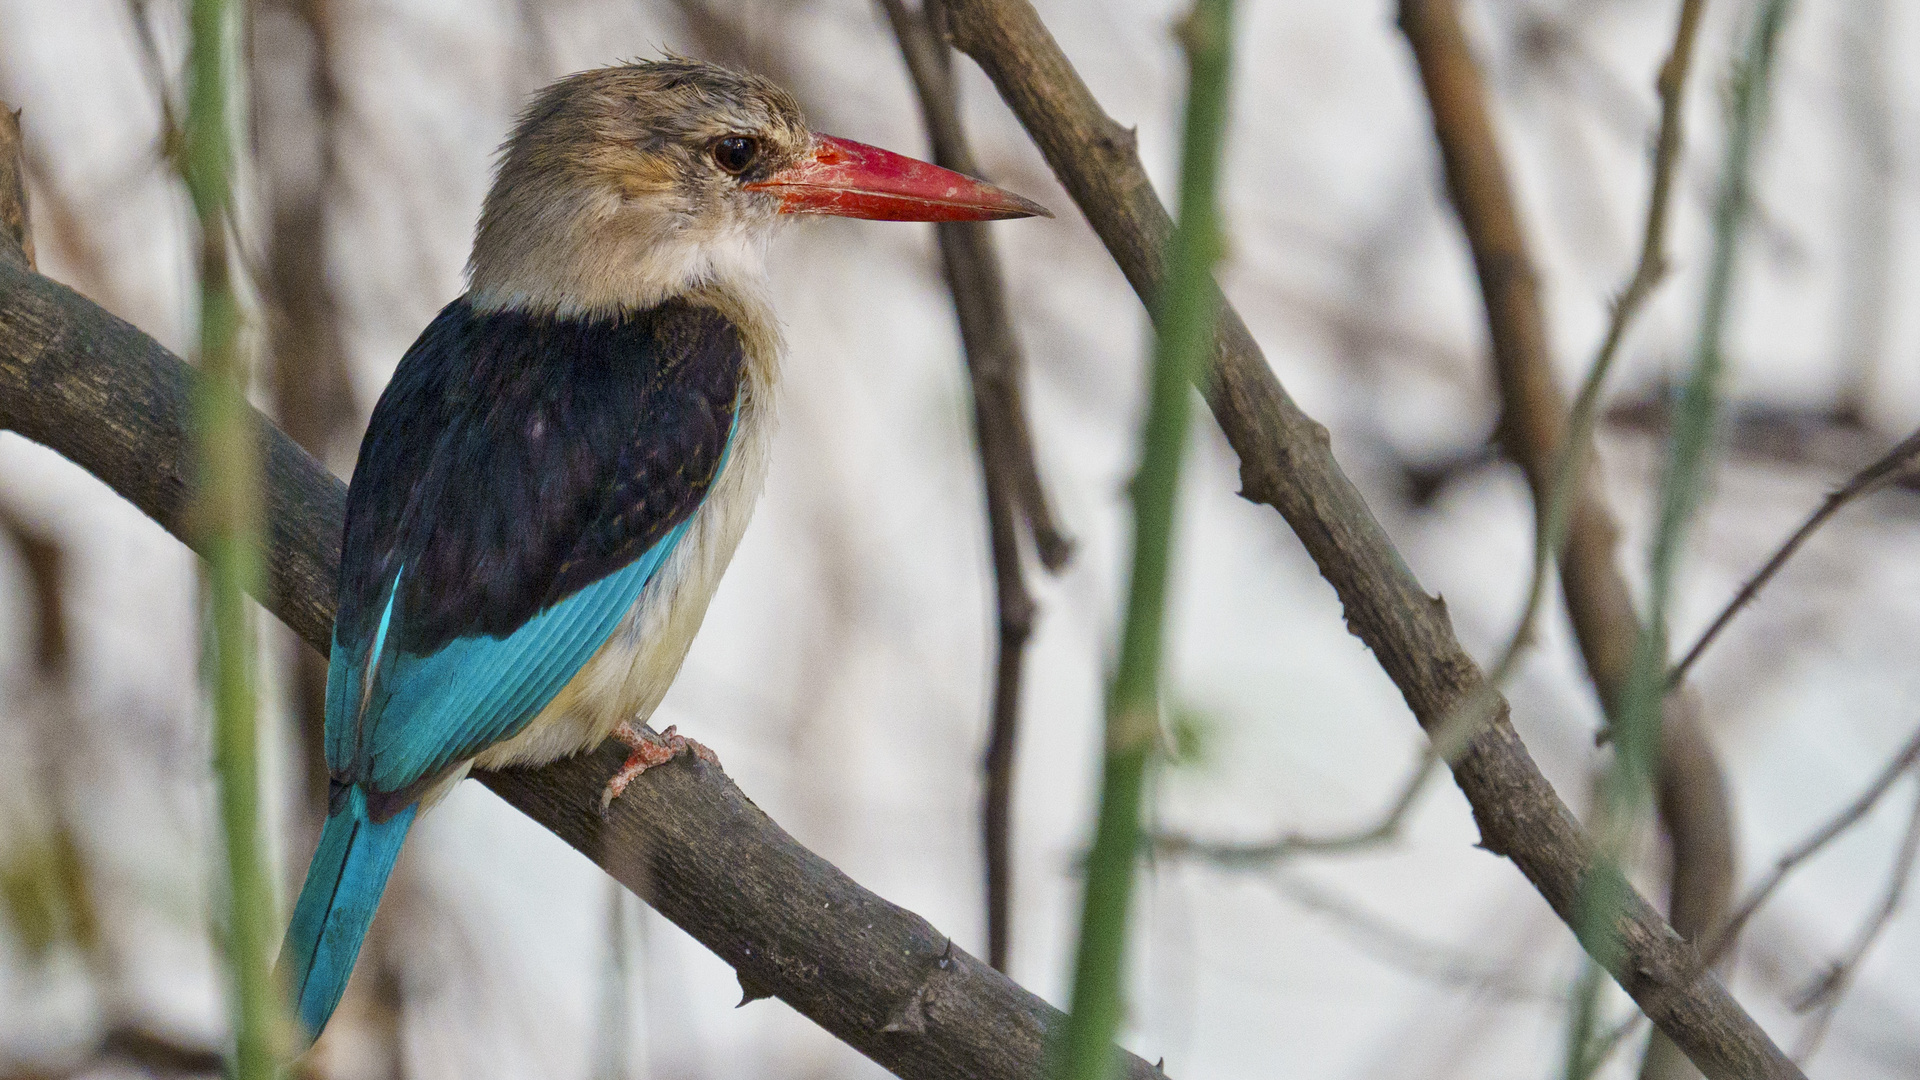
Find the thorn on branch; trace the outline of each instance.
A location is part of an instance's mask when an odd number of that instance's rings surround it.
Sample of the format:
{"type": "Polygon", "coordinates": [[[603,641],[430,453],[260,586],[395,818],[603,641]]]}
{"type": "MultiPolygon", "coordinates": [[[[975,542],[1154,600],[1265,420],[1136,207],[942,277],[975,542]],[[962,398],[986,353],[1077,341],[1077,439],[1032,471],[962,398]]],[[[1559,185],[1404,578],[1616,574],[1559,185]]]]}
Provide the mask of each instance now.
{"type": "Polygon", "coordinates": [[[747,974],[743,968],[736,967],[736,979],[742,991],[742,998],[734,1008],[742,1008],[753,1002],[770,998],[774,996],[773,990],[747,974]]]}
{"type": "Polygon", "coordinates": [[[1096,138],[1096,144],[1107,153],[1117,157],[1130,158],[1136,155],[1138,143],[1137,126],[1124,126],[1109,119],[1104,129],[1096,138]]]}
{"type": "Polygon", "coordinates": [[[887,1033],[924,1035],[928,1028],[930,1010],[937,1001],[936,979],[944,973],[950,972],[954,968],[953,943],[949,936],[941,953],[934,958],[920,981],[908,996],[890,1015],[880,1030],[887,1033]]]}

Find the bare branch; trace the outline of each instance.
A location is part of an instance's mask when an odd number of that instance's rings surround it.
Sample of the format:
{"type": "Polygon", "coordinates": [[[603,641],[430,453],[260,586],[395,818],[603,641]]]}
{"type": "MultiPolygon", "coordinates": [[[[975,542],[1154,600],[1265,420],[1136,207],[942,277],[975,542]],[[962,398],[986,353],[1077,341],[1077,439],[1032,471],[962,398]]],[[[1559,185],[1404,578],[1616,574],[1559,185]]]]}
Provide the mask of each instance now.
{"type": "MultiPolygon", "coordinates": [[[[1231,305],[1222,308],[1207,399],[1224,434],[1240,456],[1243,495],[1276,508],[1286,518],[1344,605],[1347,624],[1374,652],[1424,728],[1433,733],[1458,704],[1485,684],[1453,632],[1443,604],[1425,593],[1331,454],[1327,432],[1289,398],[1231,305]]],[[[1107,116],[1026,0],[948,0],[953,41],[984,68],[1150,311],[1163,281],[1163,253],[1172,224],[1135,152],[1134,134],[1107,116]]],[[[1531,759],[1501,704],[1454,765],[1452,774],[1473,807],[1485,849],[1511,858],[1565,921],[1577,926],[1584,879],[1596,869],[1591,843],[1531,759]]],[[[1627,888],[1616,922],[1615,978],[1710,1077],[1799,1077],[1799,1071],[1711,976],[1683,979],[1694,953],[1638,894],[1627,888]]]]}
{"type": "MultiPolygon", "coordinates": [[[[1012,330],[1013,323],[991,229],[979,223],[952,222],[937,225],[949,284],[954,296],[981,415],[983,465],[991,469],[989,481],[1008,493],[1027,523],[1041,563],[1054,572],[1064,567],[1072,552],[1072,541],[1057,525],[1039,471],[1023,403],[1024,358],[1012,330]]],[[[937,164],[970,175],[981,175],[960,120],[958,90],[951,73],[950,50],[943,28],[945,20],[943,0],[932,0],[916,14],[901,0],[879,0],[893,26],[918,96],[937,164]]]]}
{"type": "MultiPolygon", "coordinates": [[[[1716,966],[1727,957],[1748,923],[1790,874],[1865,817],[1901,776],[1920,763],[1920,730],[1915,733],[1859,796],[1794,848],[1781,856],[1766,879],[1747,894],[1699,955],[1701,969],[1716,966]]],[[[1594,1041],[1591,1059],[1596,1067],[1637,1030],[1646,1017],[1637,1014],[1617,1025],[1606,1035],[1594,1041]]],[[[1810,1050],[1804,1043],[1796,1058],[1804,1060],[1810,1050]]],[[[1904,880],[1906,873],[1896,875],[1895,881],[1904,880]]],[[[1895,887],[1895,905],[1899,898],[1895,887]]]]}
{"type": "Polygon", "coordinates": [[[1703,962],[1714,963],[1727,953],[1755,914],[1793,871],[1865,817],[1900,776],[1920,763],[1920,730],[1910,739],[1857,798],[1798,845],[1781,856],[1766,879],[1749,892],[1702,953],[1703,962]]]}
{"type": "Polygon", "coordinates": [[[1842,509],[1861,498],[1885,487],[1901,477],[1920,455],[1920,430],[1916,430],[1879,459],[1862,469],[1842,486],[1828,495],[1820,506],[1795,531],[1754,575],[1749,578],[1669,674],[1668,686],[1676,686],[1735,616],[1751,603],[1808,539],[1842,509]]]}

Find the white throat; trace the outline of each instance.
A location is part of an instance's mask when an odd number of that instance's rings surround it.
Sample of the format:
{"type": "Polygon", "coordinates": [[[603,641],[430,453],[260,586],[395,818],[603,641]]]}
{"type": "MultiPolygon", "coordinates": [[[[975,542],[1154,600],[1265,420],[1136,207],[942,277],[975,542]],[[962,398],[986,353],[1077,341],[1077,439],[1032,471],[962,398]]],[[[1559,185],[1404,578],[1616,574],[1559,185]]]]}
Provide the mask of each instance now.
{"type": "Polygon", "coordinates": [[[483,222],[469,267],[469,299],[478,311],[516,309],[564,317],[599,314],[650,307],[674,297],[716,289],[759,307],[768,295],[766,252],[777,219],[723,215],[699,218],[670,209],[647,212],[613,196],[553,201],[538,208],[516,207],[516,221],[483,222]]]}

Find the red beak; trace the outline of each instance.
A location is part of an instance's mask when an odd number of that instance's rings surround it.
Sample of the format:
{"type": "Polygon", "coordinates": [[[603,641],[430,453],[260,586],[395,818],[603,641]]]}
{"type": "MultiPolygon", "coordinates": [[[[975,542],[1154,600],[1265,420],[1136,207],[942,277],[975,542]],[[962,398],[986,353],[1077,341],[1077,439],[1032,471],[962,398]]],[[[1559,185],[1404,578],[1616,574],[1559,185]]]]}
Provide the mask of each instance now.
{"type": "Polygon", "coordinates": [[[824,135],[816,135],[813,151],[801,161],[746,187],[778,195],[781,213],[807,213],[886,221],[977,221],[1053,215],[1042,206],[1020,196],[953,171],[869,145],[824,135]]]}

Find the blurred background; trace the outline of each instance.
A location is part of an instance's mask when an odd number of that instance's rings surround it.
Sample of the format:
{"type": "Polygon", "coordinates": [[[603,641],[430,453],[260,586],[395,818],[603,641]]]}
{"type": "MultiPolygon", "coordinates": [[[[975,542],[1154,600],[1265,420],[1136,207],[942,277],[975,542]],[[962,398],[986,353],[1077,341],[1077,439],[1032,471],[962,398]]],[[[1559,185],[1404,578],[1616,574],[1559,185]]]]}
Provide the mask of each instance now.
{"type": "MultiPolygon", "coordinates": [[[[930,228],[832,220],[801,222],[774,247],[772,279],[790,343],[780,433],[765,500],[659,717],[715,748],[738,784],[799,840],[981,954],[985,937],[977,815],[994,643],[993,595],[968,386],[930,228]]],[[[924,156],[919,110],[885,17],[865,0],[255,0],[248,40],[252,125],[243,210],[261,406],[344,477],[370,407],[414,334],[462,288],[462,267],[495,150],[525,95],[563,73],[670,50],[760,71],[792,89],[818,129],[924,156]]],[[[0,1078],[215,1074],[225,1019],[213,908],[218,862],[190,553],[95,480],[45,449],[1,434],[0,462],[0,1078]]],[[[1511,633],[1531,559],[1532,509],[1520,475],[1488,450],[1496,416],[1480,299],[1443,186],[1426,107],[1386,1],[1243,0],[1224,203],[1232,242],[1222,279],[1289,391],[1331,429],[1336,453],[1471,650],[1490,657],[1511,633]]],[[[1165,860],[1144,870],[1125,1043],[1178,1078],[1559,1076],[1576,944],[1513,866],[1481,851],[1464,799],[1443,779],[1391,846],[1238,871],[1165,860]]],[[[1674,640],[1685,644],[1825,493],[1920,422],[1920,84],[1920,7],[1891,0],[1803,3],[1787,28],[1730,332],[1730,413],[1711,498],[1685,562],[1674,640]]],[[[877,1076],[880,1070],[771,999],[740,1009],[732,970],[480,786],[468,783],[416,830],[342,1012],[309,1066],[320,1077],[784,1078],[877,1076]]],[[[999,228],[1042,474],[1077,552],[1057,576],[1028,567],[1041,612],[1029,656],[1016,794],[1012,976],[1063,1005],[1107,666],[1117,622],[1147,327],[1137,300],[985,79],[957,57],[966,118],[985,174],[1060,215],[999,228]]],[[[1186,753],[1157,779],[1153,814],[1161,825],[1224,840],[1352,828],[1384,811],[1425,740],[1278,515],[1237,499],[1237,463],[1209,421],[1196,424],[1180,523],[1172,673],[1186,753]]],[[[1920,724],[1920,497],[1898,487],[1860,502],[1824,531],[1696,669],[1710,737],[1729,782],[1741,889],[1864,788],[1920,724]]],[[[194,219],[167,157],[185,43],[178,0],[0,0],[0,98],[23,110],[40,266],[184,355],[192,342],[194,219]]],[[[1638,250],[1658,68],[1673,34],[1673,0],[1469,0],[1463,8],[1491,93],[1543,282],[1564,385],[1579,378],[1638,250]]],[[[1797,872],[1746,932],[1729,979],[1738,997],[1818,1077],[1920,1074],[1920,918],[1894,918],[1839,997],[1806,1001],[1883,900],[1916,794],[1910,775],[1857,827],[1797,872]]],[[[1671,239],[1675,270],[1627,341],[1599,437],[1628,577],[1642,580],[1665,389],[1693,341],[1729,63],[1750,4],[1713,0],[1700,39],[1671,239]]],[[[1040,12],[1112,116],[1137,128],[1146,166],[1170,192],[1184,69],[1170,33],[1178,0],[1041,0],[1040,12]]],[[[1556,602],[1511,691],[1516,726],[1570,806],[1589,806],[1601,714],[1556,602]]],[[[264,617],[278,881],[290,897],[314,839],[303,745],[319,660],[264,617]]],[[[1648,849],[1638,880],[1664,897],[1662,852],[1648,849]]],[[[1605,1075],[1634,1075],[1645,1036],[1636,1034],[1605,1075]]]]}

